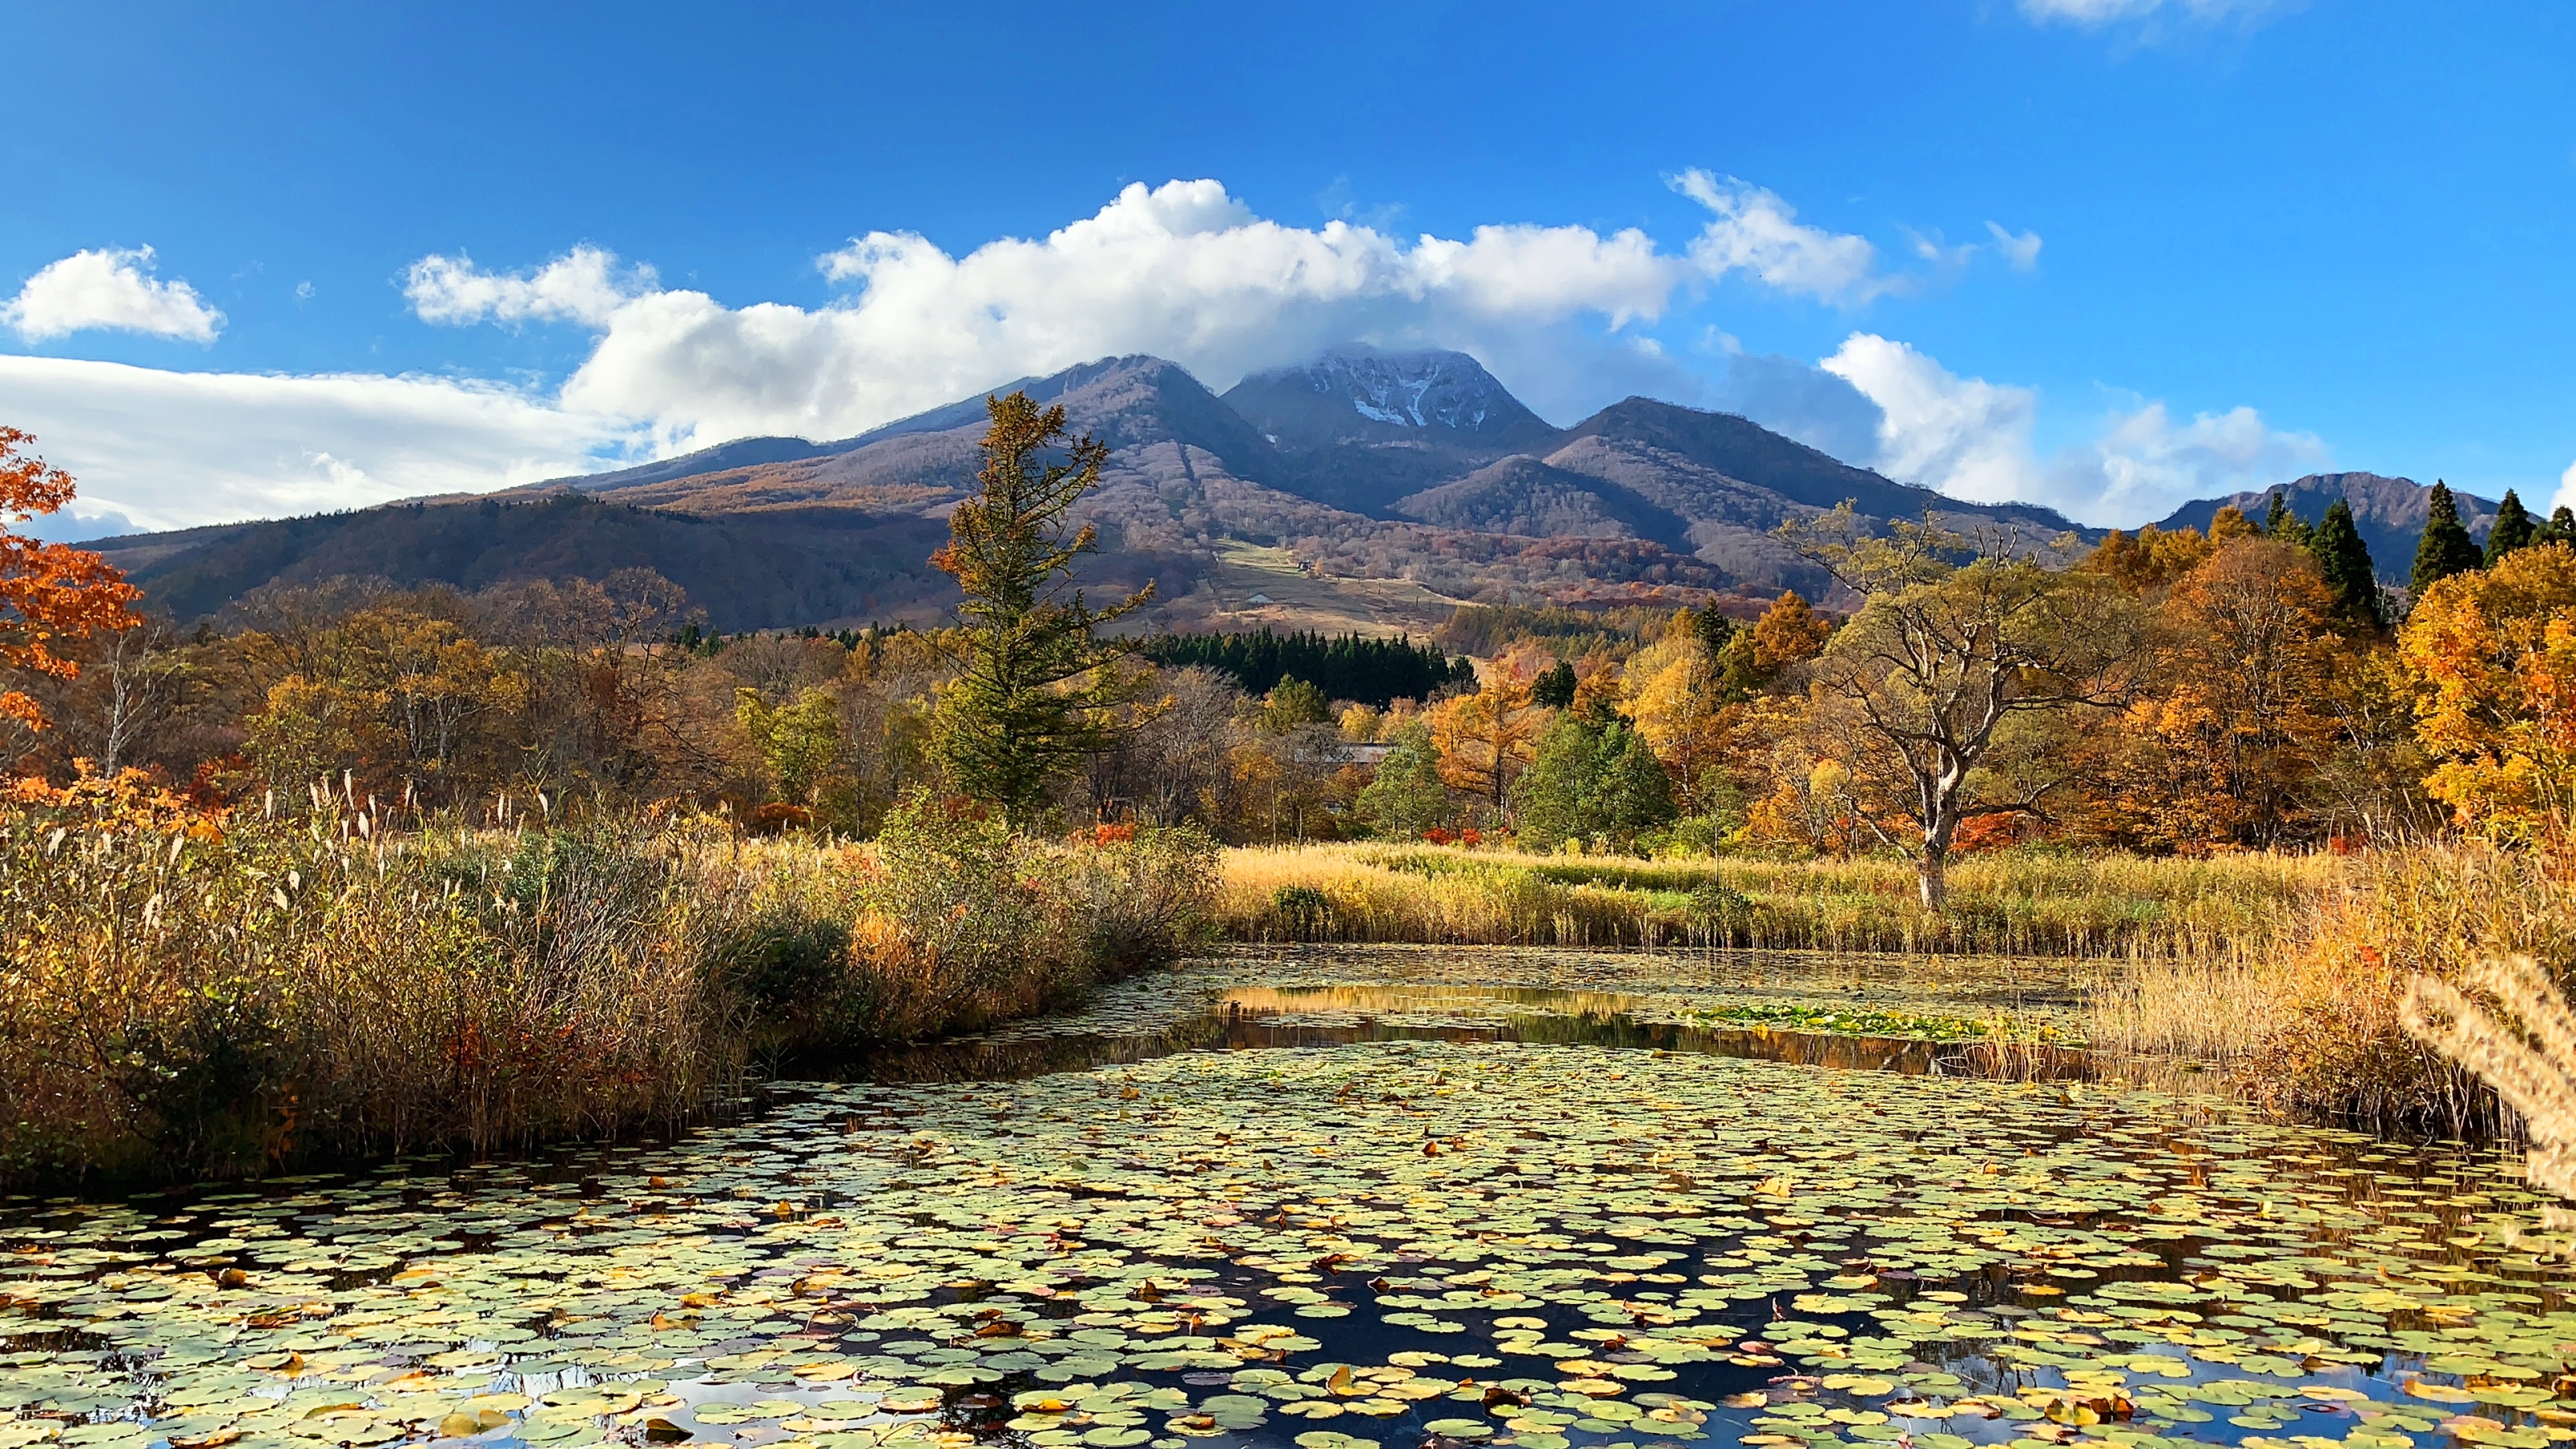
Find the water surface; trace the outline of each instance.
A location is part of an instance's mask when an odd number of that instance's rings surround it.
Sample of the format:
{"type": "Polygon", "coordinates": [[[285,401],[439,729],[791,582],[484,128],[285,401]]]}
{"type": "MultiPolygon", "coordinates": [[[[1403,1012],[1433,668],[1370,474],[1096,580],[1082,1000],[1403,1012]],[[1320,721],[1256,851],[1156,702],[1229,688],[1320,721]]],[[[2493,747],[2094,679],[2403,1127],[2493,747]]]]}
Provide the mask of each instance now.
{"type": "Polygon", "coordinates": [[[1057,1449],[1682,1446],[2222,1444],[2389,1449],[2450,1439],[2528,1449],[2576,1437],[2576,1318],[2564,1265],[2511,1161],[2263,1123],[2215,1100],[1950,1075],[1942,1035],[1799,1034],[1735,1021],[1781,1004],[1871,1019],[1989,1021],[2026,1036],[2072,1012],[2071,986],[2020,967],[1474,952],[1240,954],[1104,994],[1095,1010],[910,1057],[881,1080],[797,1085],[760,1118],[662,1143],[93,1203],[16,1201],[0,1214],[0,1443],[174,1445],[730,1443],[840,1449],[1014,1443],[1057,1449]]]}

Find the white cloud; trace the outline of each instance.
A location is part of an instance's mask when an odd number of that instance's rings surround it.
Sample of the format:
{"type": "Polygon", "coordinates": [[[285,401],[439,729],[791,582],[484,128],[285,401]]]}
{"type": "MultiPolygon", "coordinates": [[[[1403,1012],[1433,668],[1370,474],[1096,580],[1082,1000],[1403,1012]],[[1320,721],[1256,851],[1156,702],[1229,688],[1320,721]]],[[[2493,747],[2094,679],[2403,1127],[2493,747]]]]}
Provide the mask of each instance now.
{"type": "Polygon", "coordinates": [[[2129,526],[2163,517],[2183,501],[2266,486],[2325,466],[2330,454],[2315,434],[2272,430],[2249,406],[2175,423],[2164,403],[2152,400],[2108,417],[2099,436],[2042,461],[2032,444],[2038,397],[2029,389],[1956,376],[1911,345],[1857,332],[1819,366],[1849,383],[1880,409],[1878,468],[1890,476],[1975,501],[2027,501],[2049,504],[2081,522],[2129,526]]]}
{"type": "Polygon", "coordinates": [[[79,360],[0,355],[0,417],[38,436],[38,452],[79,480],[78,514],[123,513],[138,527],[162,528],[332,510],[425,493],[480,491],[591,470],[629,444],[632,432],[613,420],[572,413],[498,384],[375,375],[286,376],[179,372],[79,360]]]}
{"type": "Polygon", "coordinates": [[[1175,360],[1220,390],[1249,370],[1301,360],[1337,342],[1455,346],[1482,353],[1510,352],[1534,331],[1550,334],[1554,365],[1515,379],[1542,410],[1569,402],[1586,387],[1584,369],[1631,349],[1602,334],[1657,319],[1697,267],[1634,229],[1604,235],[1584,226],[1488,225],[1461,240],[1423,235],[1409,242],[1339,220],[1308,230],[1260,218],[1211,180],[1130,186],[1097,213],[1037,239],[1000,239],[956,257],[914,233],[871,232],[817,261],[828,280],[856,285],[854,295],[816,310],[769,302],[729,308],[700,291],[651,289],[649,270],[620,271],[613,255],[584,247],[527,276],[494,276],[460,258],[428,257],[412,269],[405,291],[422,317],[436,321],[559,319],[585,322],[601,334],[595,352],[564,385],[563,402],[576,410],[654,419],[674,446],[760,432],[840,437],[1006,380],[1112,354],[1147,352],[1175,360]]]}
{"type": "Polygon", "coordinates": [[[2119,28],[2140,42],[2153,43],[2213,32],[2225,26],[2247,31],[2277,14],[2297,9],[2305,0],[2019,0],[2023,16],[2037,23],[2063,23],[2090,30],[2119,28]]]}
{"type": "Polygon", "coordinates": [[[2561,476],[2558,489],[2552,504],[2553,509],[2560,506],[2576,508],[2576,463],[2571,463],[2561,476]]]}
{"type": "Polygon", "coordinates": [[[1994,239],[1992,245],[2015,271],[2029,271],[2035,268],[2043,243],[2042,239],[2034,230],[2015,233],[1990,219],[1985,224],[1994,239]]]}
{"type": "Polygon", "coordinates": [[[640,265],[620,274],[614,254],[585,244],[528,275],[501,276],[476,270],[468,256],[430,255],[410,265],[403,292],[423,321],[461,325],[489,319],[506,325],[537,321],[567,321],[604,326],[624,303],[655,288],[655,269],[640,265]]]}
{"type": "Polygon", "coordinates": [[[2027,17],[2040,21],[2062,21],[2084,26],[2098,26],[2171,14],[2205,23],[2258,18],[2267,12],[2285,8],[2296,0],[2020,0],[2020,8],[2027,17]]]}
{"type": "Polygon", "coordinates": [[[0,303],[0,321],[31,343],[90,329],[122,330],[203,343],[214,342],[226,319],[183,280],[161,281],[149,275],[155,265],[152,247],[84,250],[50,264],[27,280],[15,298],[0,303]]]}
{"type": "Polygon", "coordinates": [[[2036,394],[2028,389],[1957,377],[1911,346],[1869,333],[1854,333],[1819,366],[1850,384],[1880,409],[1878,467],[1891,477],[1928,486],[1960,498],[1982,501],[2028,498],[2033,480],[2029,440],[2036,414],[2036,394]]]}
{"type": "Polygon", "coordinates": [[[1690,258],[1712,279],[1741,271],[1778,290],[1830,302],[1858,304],[1894,288],[1898,283],[1875,274],[1876,250],[1869,241],[1856,235],[1832,233],[1797,221],[1795,211],[1774,192],[1694,168],[1673,179],[1674,187],[1715,214],[1689,249],[1690,258]]]}

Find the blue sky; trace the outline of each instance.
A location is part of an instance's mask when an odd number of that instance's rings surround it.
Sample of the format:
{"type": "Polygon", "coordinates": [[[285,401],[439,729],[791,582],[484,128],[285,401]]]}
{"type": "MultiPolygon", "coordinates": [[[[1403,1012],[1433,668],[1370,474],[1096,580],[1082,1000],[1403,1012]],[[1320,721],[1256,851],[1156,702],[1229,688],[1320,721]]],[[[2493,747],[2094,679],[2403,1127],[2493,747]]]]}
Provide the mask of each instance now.
{"type": "Polygon", "coordinates": [[[1743,411],[1850,459],[1966,496],[2036,498],[2092,522],[2134,524],[2188,497],[2336,466],[2553,499],[2576,458],[2576,279],[2576,11],[2562,5],[2403,6],[2344,0],[1975,0],[1914,4],[1025,6],[78,5],[19,0],[0,230],[0,414],[85,480],[83,510],[161,527],[492,487],[766,431],[835,437],[1001,381],[1114,351],[1159,351],[1218,385],[1339,341],[1463,346],[1559,423],[1635,391],[1743,411]]]}

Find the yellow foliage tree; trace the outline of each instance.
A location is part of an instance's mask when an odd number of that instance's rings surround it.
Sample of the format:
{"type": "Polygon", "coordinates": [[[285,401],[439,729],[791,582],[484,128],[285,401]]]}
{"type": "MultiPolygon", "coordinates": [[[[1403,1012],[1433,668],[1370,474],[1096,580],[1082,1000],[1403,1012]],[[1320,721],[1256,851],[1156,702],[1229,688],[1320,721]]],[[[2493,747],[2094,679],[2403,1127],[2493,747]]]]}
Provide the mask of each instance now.
{"type": "Polygon", "coordinates": [[[2416,691],[2417,738],[2438,763],[2425,781],[2426,792],[2452,809],[2461,826],[2510,839],[2563,833],[2576,800],[2576,615],[2576,546],[2555,541],[2514,551],[2489,568],[2451,575],[2428,586],[2399,634],[2399,658],[2416,691]]]}

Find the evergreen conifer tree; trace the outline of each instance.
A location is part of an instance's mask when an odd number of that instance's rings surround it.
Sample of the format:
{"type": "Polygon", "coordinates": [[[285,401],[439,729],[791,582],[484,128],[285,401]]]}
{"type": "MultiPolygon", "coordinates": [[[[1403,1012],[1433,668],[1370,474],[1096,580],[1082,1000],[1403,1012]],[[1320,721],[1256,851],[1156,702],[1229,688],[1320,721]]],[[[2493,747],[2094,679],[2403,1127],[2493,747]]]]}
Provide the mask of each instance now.
{"type": "Polygon", "coordinates": [[[2506,555],[2535,541],[2537,530],[2534,521],[2514,490],[2508,489],[2500,503],[2496,519],[2491,528],[2484,556],[2486,564],[2491,565],[2506,555]]]}
{"type": "Polygon", "coordinates": [[[2272,492],[2261,529],[2265,536],[2304,546],[2312,541],[2311,527],[2288,508],[2283,491],[2277,489],[2272,492]]]}
{"type": "Polygon", "coordinates": [[[2352,628],[2375,630],[2385,625],[2374,564],[2356,526],[2348,503],[2338,498],[2312,532],[2309,547],[2318,560],[2325,583],[2334,597],[2333,616],[2352,628]]]}
{"type": "Polygon", "coordinates": [[[2535,535],[2535,542],[2562,542],[2576,544],[2576,510],[2566,505],[2560,505],[2554,509],[2548,521],[2535,535]]]}
{"type": "Polygon", "coordinates": [[[2411,596],[2419,601],[2432,584],[2442,578],[2480,568],[2484,556],[2460,520],[2456,500],[2444,481],[2437,480],[2430,492],[2428,503],[2429,518],[2412,566],[2409,583],[2411,596]]]}
{"type": "Polygon", "coordinates": [[[1077,758],[1107,748],[1123,726],[1112,710],[1132,697],[1128,684],[1112,667],[1134,645],[1097,638],[1095,630],[1147,603],[1152,585],[1105,610],[1090,607],[1071,577],[1075,560],[1097,548],[1092,525],[1070,526],[1072,505],[1094,488],[1110,449],[1087,435],[1069,439],[1064,406],[1041,409],[1022,392],[987,400],[990,419],[978,492],[951,512],[952,539],[930,562],[956,579],[963,594],[955,640],[962,675],[940,698],[934,746],[954,785],[972,798],[1003,806],[1013,826],[1025,826],[1042,805],[1048,784],[1077,758]]]}
{"type": "Polygon", "coordinates": [[[1533,683],[1533,698],[1536,703],[1553,708],[1563,709],[1572,705],[1579,681],[1571,663],[1561,660],[1551,668],[1541,673],[1533,683]]]}

